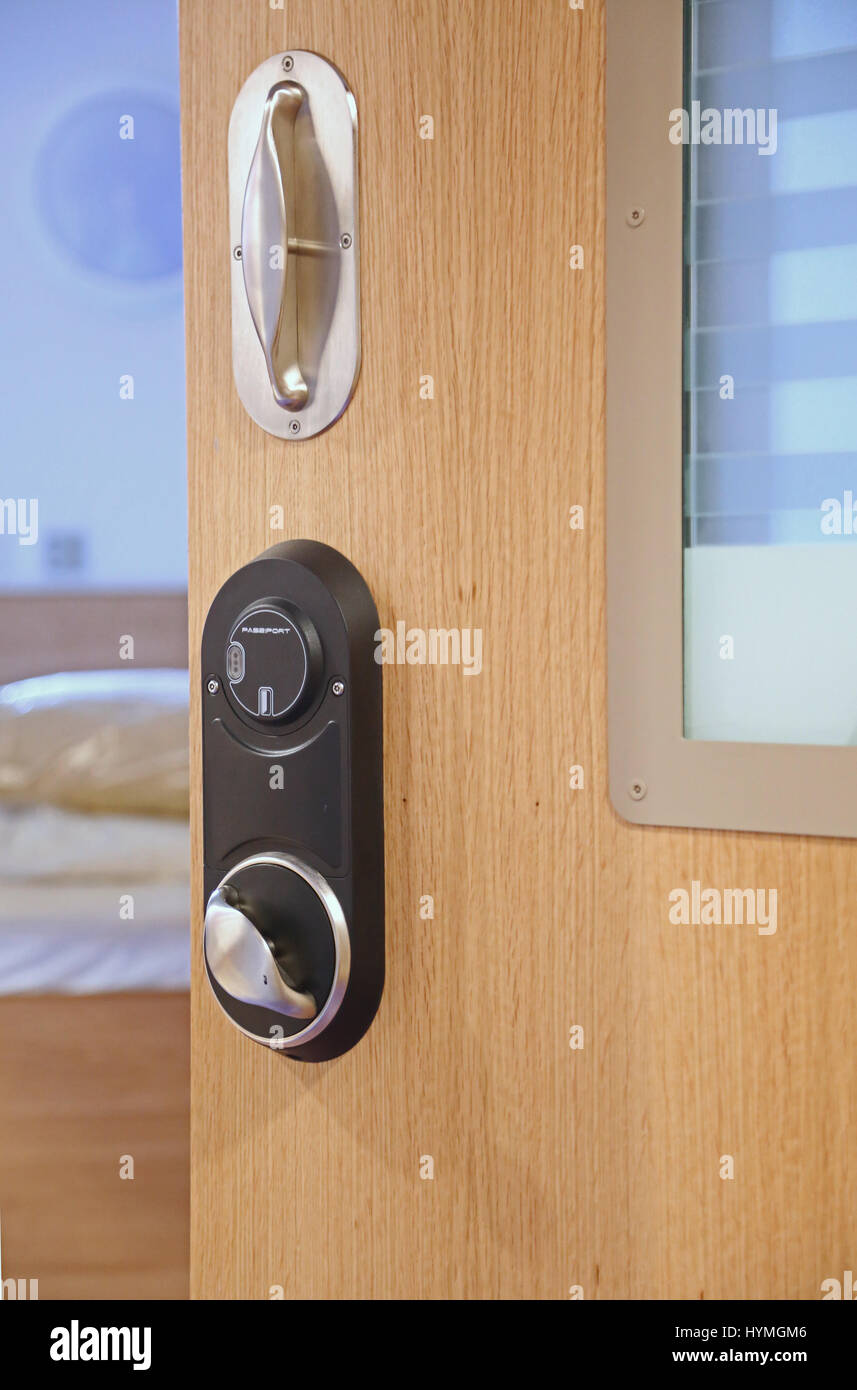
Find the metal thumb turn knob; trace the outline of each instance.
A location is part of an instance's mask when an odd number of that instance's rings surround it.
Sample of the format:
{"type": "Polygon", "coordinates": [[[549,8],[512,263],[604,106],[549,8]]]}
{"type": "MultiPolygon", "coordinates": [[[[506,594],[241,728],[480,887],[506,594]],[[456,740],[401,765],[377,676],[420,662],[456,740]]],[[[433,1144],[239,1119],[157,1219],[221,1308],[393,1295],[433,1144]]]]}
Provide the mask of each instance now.
{"type": "Polygon", "coordinates": [[[312,995],[294,988],[287,980],[268,942],[250,918],[238,905],[238,893],[228,885],[217,888],[208,900],[204,928],[204,949],[209,970],[220,987],[234,998],[248,1004],[263,1006],[293,1018],[312,1019],[317,1015],[317,1004],[312,995]]]}

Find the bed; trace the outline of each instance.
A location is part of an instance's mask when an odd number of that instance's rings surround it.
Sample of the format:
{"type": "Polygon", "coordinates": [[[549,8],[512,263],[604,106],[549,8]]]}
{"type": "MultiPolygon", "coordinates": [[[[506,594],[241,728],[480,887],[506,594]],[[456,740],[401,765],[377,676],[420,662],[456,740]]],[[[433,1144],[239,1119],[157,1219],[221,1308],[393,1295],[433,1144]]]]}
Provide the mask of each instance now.
{"type": "Polygon", "coordinates": [[[186,602],[183,595],[101,595],[0,597],[0,620],[5,636],[0,662],[0,1201],[4,1278],[37,1279],[39,1298],[181,1298],[187,1296],[189,1070],[188,1065],[189,893],[186,602]],[[135,662],[119,660],[119,637],[134,634],[135,662]],[[119,1177],[123,1154],[134,1159],[133,1181],[119,1177]]]}

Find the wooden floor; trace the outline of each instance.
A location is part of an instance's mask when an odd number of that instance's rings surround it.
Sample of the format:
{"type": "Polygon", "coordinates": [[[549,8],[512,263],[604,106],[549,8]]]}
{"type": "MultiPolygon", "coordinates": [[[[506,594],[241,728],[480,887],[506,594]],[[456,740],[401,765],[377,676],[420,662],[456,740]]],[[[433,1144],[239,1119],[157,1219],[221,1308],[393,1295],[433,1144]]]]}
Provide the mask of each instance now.
{"type": "Polygon", "coordinates": [[[189,1051],[189,1003],[187,994],[125,994],[80,997],[52,996],[0,999],[0,1208],[4,1278],[39,1279],[39,1299],[179,1299],[188,1297],[189,1051]],[[119,1178],[123,1154],[133,1157],[134,1180],[119,1178]]]}

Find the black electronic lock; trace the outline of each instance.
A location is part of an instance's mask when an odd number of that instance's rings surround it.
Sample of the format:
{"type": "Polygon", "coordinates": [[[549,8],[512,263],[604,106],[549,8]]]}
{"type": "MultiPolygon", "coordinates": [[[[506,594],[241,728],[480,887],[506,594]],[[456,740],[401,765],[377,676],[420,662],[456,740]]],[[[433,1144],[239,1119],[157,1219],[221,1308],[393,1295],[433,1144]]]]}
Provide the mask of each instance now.
{"type": "Polygon", "coordinates": [[[323,1061],[349,1050],[368,1028],[380,1002],[384,976],[384,890],[381,669],[374,656],[378,617],[372,595],[356,568],[338,551],[316,541],[294,541],[274,546],[230,577],[214,598],[204,626],[202,648],[205,967],[214,995],[232,1022],[250,1038],[303,1061],[323,1061]]]}

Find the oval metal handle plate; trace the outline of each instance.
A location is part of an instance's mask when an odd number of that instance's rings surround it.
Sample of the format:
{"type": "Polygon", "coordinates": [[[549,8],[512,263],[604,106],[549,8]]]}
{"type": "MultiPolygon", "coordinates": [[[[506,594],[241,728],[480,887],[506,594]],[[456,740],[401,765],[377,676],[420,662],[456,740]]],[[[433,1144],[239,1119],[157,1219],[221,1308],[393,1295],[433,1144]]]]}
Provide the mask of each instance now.
{"type": "Polygon", "coordinates": [[[229,136],[230,219],[232,246],[233,371],[240,398],[253,419],[270,433],[291,440],[307,439],[329,427],[342,414],[354,391],[360,364],[359,269],[357,190],[356,103],[343,77],[334,66],[315,53],[295,51],[266,60],[246,81],[233,107],[229,136]]]}

